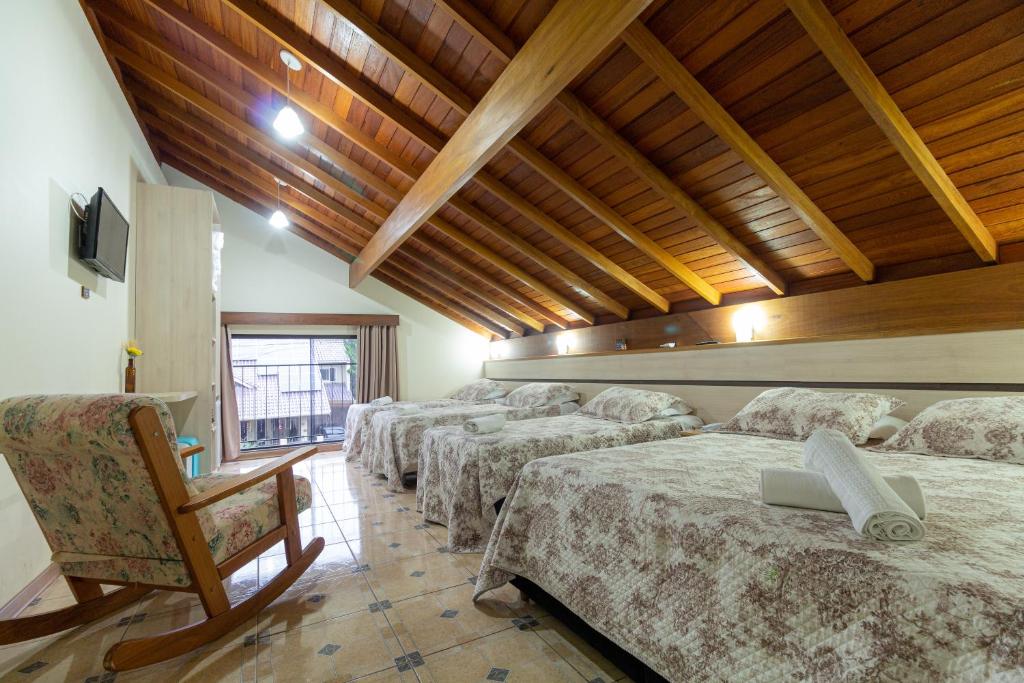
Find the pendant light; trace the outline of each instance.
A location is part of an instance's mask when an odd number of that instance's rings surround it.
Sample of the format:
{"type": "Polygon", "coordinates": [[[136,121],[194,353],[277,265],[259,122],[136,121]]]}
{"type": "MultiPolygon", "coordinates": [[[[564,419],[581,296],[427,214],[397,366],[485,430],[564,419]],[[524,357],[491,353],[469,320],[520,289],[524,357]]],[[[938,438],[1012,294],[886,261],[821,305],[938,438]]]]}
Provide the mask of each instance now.
{"type": "Polygon", "coordinates": [[[301,71],[301,64],[295,55],[286,50],[281,50],[280,55],[281,60],[286,66],[286,106],[279,111],[272,124],[275,130],[283,137],[287,139],[293,139],[304,132],[304,127],[296,112],[290,105],[290,71],[301,71]]]}
{"type": "Polygon", "coordinates": [[[281,209],[280,193],[281,191],[281,181],[277,181],[277,208],[270,217],[268,221],[271,226],[278,229],[283,229],[291,225],[289,220],[281,209]]]}

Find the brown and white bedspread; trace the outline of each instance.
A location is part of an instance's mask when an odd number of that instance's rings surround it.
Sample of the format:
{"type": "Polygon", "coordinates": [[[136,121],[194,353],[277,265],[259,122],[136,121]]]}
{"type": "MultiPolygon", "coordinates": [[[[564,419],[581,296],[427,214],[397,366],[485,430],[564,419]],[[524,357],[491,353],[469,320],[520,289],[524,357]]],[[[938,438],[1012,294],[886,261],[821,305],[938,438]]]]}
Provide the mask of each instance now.
{"type": "Polygon", "coordinates": [[[397,411],[386,411],[378,413],[372,418],[371,425],[360,455],[364,469],[387,477],[389,491],[400,492],[404,490],[402,475],[417,471],[420,451],[425,431],[433,427],[455,425],[461,426],[466,420],[490,414],[503,413],[508,421],[557,416],[572,413],[579,409],[579,405],[574,402],[558,405],[524,408],[492,404],[428,409],[414,414],[404,414],[397,411]]]}
{"type": "Polygon", "coordinates": [[[687,415],[638,423],[622,423],[580,415],[509,422],[500,432],[483,435],[468,434],[459,427],[438,427],[425,433],[420,451],[417,490],[417,507],[428,521],[444,524],[448,527],[448,548],[453,552],[481,552],[486,543],[496,519],[494,505],[506,495],[520,469],[531,460],[555,455],[679,437],[686,429],[686,421],[695,419],[687,415]]]}
{"type": "Polygon", "coordinates": [[[346,460],[352,461],[360,458],[372,420],[375,415],[402,407],[414,408],[423,410],[437,408],[466,406],[475,404],[455,399],[439,399],[427,401],[401,401],[377,406],[367,403],[350,405],[346,416],[344,449],[346,453],[346,460]]]}
{"type": "Polygon", "coordinates": [[[526,465],[510,492],[486,550],[476,591],[477,598],[518,574],[534,582],[590,624],[669,679],[677,681],[938,681],[1024,681],[1024,465],[901,454],[866,454],[885,474],[910,473],[917,477],[929,500],[926,537],[920,542],[888,545],[859,536],[845,514],[766,506],[759,501],[759,470],[765,466],[800,467],[802,444],[737,435],[701,435],[681,439],[549,458],[526,465]]]}

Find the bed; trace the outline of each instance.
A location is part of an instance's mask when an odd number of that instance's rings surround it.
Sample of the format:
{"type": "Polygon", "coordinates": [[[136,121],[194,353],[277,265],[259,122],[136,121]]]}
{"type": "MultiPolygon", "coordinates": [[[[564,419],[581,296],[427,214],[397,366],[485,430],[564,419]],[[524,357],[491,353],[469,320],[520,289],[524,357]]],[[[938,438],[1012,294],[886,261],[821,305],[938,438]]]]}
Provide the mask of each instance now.
{"type": "Polygon", "coordinates": [[[700,419],[690,415],[659,418],[637,423],[621,423],[580,414],[525,420],[509,423],[499,432],[483,435],[472,435],[457,427],[438,427],[425,432],[418,462],[417,507],[427,521],[443,524],[448,527],[448,549],[453,552],[482,552],[496,519],[495,504],[505,497],[517,473],[527,462],[554,455],[673,438],[701,425],[700,419]]]}
{"type": "Polygon", "coordinates": [[[435,408],[411,414],[405,414],[399,411],[380,412],[373,417],[366,442],[361,451],[361,460],[364,468],[374,474],[386,476],[388,490],[395,492],[404,491],[403,476],[418,471],[419,456],[425,431],[435,427],[451,425],[460,427],[465,421],[480,416],[502,413],[509,422],[527,419],[567,415],[575,412],[580,408],[577,402],[567,402],[558,405],[518,408],[506,405],[478,405],[435,408]]]}
{"type": "Polygon", "coordinates": [[[913,473],[929,498],[926,538],[910,544],[885,544],[859,537],[845,514],[766,506],[759,501],[759,469],[768,466],[800,467],[803,444],[754,436],[704,434],[684,438],[546,458],[526,464],[509,492],[484,555],[476,590],[477,598],[517,576],[535,584],[606,637],[670,680],[1021,680],[1024,676],[1024,465],[900,453],[871,453],[867,456],[884,474],[913,473]]]}
{"type": "Polygon", "coordinates": [[[473,402],[450,398],[425,401],[405,401],[376,405],[369,403],[350,405],[346,417],[344,449],[346,453],[346,460],[353,461],[361,458],[366,436],[369,432],[373,418],[378,414],[403,408],[421,410],[444,408],[455,408],[472,405],[493,405],[496,400],[489,400],[481,402],[473,402]]]}

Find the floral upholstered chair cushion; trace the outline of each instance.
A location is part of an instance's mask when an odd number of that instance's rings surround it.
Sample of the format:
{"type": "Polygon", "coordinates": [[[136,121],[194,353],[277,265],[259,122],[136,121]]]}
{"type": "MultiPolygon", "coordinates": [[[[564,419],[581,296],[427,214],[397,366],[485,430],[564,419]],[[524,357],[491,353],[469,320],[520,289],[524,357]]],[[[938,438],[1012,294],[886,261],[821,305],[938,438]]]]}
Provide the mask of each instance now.
{"type": "Polygon", "coordinates": [[[874,450],[889,452],[905,452],[948,457],[974,458],[1024,464],[1024,396],[970,398],[941,401],[925,409],[909,423],[874,450]]]}
{"type": "Polygon", "coordinates": [[[612,387],[603,391],[582,407],[578,413],[617,422],[632,423],[644,422],[663,415],[669,415],[665,411],[669,410],[671,414],[680,415],[693,413],[693,409],[680,398],[666,393],[620,387],[612,387]]]}
{"type": "Polygon", "coordinates": [[[805,440],[818,428],[839,430],[856,445],[866,442],[874,424],[883,416],[906,404],[896,397],[865,393],[832,393],[792,387],[766,390],[750,402],[735,416],[724,424],[718,431],[801,441],[805,440]]]}
{"type": "MultiPolygon", "coordinates": [[[[216,563],[220,562],[241,550],[281,524],[276,479],[272,478],[206,508],[207,514],[199,516],[200,524],[216,563]]],[[[306,478],[295,476],[295,485],[297,508],[300,513],[310,507],[312,497],[311,484],[306,478]]],[[[234,477],[236,475],[215,473],[193,478],[194,485],[202,492],[234,477]]]]}
{"type": "MultiPolygon", "coordinates": [[[[174,425],[166,405],[150,396],[118,395],[62,395],[17,397],[0,402],[0,447],[64,575],[187,587],[191,581],[158,495],[128,422],[129,414],[138,407],[153,406],[160,419],[176,466],[191,497],[213,484],[218,476],[188,479],[178,453],[174,425]]],[[[266,488],[275,486],[273,480],[196,512],[217,562],[270,529],[277,513],[276,495],[269,495],[266,488]]],[[[296,477],[297,500],[308,507],[309,483],[296,477]]]]}
{"type": "Polygon", "coordinates": [[[507,405],[517,408],[532,408],[556,405],[578,400],[580,395],[570,385],[563,383],[529,383],[515,389],[509,393],[505,399],[507,405]]]}
{"type": "Polygon", "coordinates": [[[508,393],[506,388],[500,383],[494,380],[488,379],[480,379],[464,386],[457,391],[452,396],[453,399],[465,401],[480,401],[491,400],[503,397],[508,393]]]}

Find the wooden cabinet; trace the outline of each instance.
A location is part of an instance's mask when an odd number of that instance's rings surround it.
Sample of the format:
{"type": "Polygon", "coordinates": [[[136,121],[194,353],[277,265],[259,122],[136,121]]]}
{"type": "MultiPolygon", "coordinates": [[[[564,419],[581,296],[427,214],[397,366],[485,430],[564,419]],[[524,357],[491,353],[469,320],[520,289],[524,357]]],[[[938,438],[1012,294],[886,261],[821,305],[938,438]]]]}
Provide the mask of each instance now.
{"type": "Polygon", "coordinates": [[[140,183],[138,187],[136,216],[137,248],[135,267],[135,334],[144,352],[138,367],[137,390],[144,393],[197,392],[192,405],[176,406],[178,411],[187,410],[187,416],[181,433],[197,437],[206,450],[200,460],[200,470],[207,473],[219,463],[219,439],[217,435],[219,391],[219,252],[223,237],[219,224],[219,217],[212,192],[140,183]]]}

